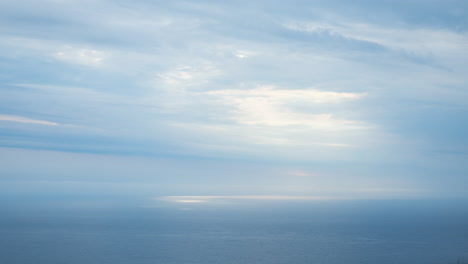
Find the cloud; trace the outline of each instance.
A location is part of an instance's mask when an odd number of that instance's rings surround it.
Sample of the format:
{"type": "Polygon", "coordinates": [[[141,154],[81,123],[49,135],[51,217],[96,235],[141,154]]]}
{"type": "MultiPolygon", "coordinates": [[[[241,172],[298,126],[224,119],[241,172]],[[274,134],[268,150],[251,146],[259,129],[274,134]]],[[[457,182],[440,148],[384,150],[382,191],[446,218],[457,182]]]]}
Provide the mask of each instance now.
{"type": "Polygon", "coordinates": [[[218,90],[205,93],[219,97],[222,103],[229,105],[235,108],[231,113],[231,118],[238,123],[246,125],[280,126],[304,126],[319,129],[334,129],[363,128],[366,126],[358,121],[337,119],[330,113],[322,113],[314,114],[295,111],[289,104],[295,104],[299,102],[313,104],[336,104],[348,101],[356,100],[362,98],[366,94],[358,93],[334,92],[322,91],[314,89],[292,90],[278,89],[273,86],[262,86],[248,90],[218,90]]]}
{"type": "Polygon", "coordinates": [[[459,60],[453,54],[459,54],[466,58],[463,51],[465,43],[468,43],[468,36],[465,34],[444,29],[420,28],[398,28],[354,21],[342,21],[333,23],[317,21],[293,21],[295,20],[281,24],[285,28],[293,31],[320,34],[327,34],[331,36],[339,36],[348,39],[376,44],[381,46],[401,57],[405,57],[413,61],[429,65],[435,63],[434,57],[437,56],[441,63],[448,65],[449,61],[459,60]]]}
{"type": "Polygon", "coordinates": [[[4,115],[0,114],[0,121],[18,122],[23,123],[27,123],[43,125],[52,126],[57,126],[61,124],[53,122],[52,122],[44,120],[33,119],[25,117],[13,115],[4,115]]]}
{"type": "Polygon", "coordinates": [[[236,51],[235,52],[235,56],[240,59],[245,59],[255,55],[255,52],[250,51],[246,50],[238,50],[236,51]]]}
{"type": "MultiPolygon", "coordinates": [[[[427,166],[444,176],[447,165],[454,175],[466,175],[466,165],[462,162],[467,146],[467,88],[467,28],[462,11],[467,4],[456,1],[422,4],[403,1],[379,2],[362,0],[359,5],[343,1],[301,1],[298,6],[283,2],[253,1],[248,7],[232,2],[198,1],[194,4],[181,1],[40,1],[25,0],[0,2],[0,90],[0,110],[3,126],[1,142],[3,146],[52,149],[74,152],[96,152],[142,156],[161,155],[216,159],[229,159],[288,164],[293,168],[299,163],[341,168],[343,163],[352,164],[346,174],[358,175],[359,170],[377,164],[391,168],[404,164],[412,180],[421,176],[424,185],[427,166]],[[444,149],[459,153],[459,159],[440,158],[444,149]],[[37,127],[12,125],[19,122],[37,127]]],[[[318,180],[311,177],[286,177],[292,181],[318,180]]],[[[372,175],[382,175],[382,168],[376,165],[372,175]]]]}
{"type": "Polygon", "coordinates": [[[214,63],[206,62],[199,65],[183,65],[176,67],[167,71],[156,74],[156,78],[155,87],[158,88],[160,86],[164,87],[169,90],[174,89],[184,90],[194,86],[206,85],[210,80],[221,74],[221,70],[217,68],[214,63]]]}
{"type": "Polygon", "coordinates": [[[229,90],[219,90],[207,93],[223,96],[227,98],[234,97],[254,97],[265,98],[271,101],[281,101],[302,100],[314,103],[338,103],[349,100],[354,100],[362,98],[366,94],[360,93],[336,92],[322,91],[315,89],[278,89],[277,87],[270,85],[264,85],[248,90],[233,89],[229,90]]]}
{"type": "Polygon", "coordinates": [[[82,65],[94,67],[100,66],[103,62],[105,56],[104,52],[92,49],[66,47],[57,52],[53,53],[53,57],[61,61],[73,64],[77,64],[82,65]]]}

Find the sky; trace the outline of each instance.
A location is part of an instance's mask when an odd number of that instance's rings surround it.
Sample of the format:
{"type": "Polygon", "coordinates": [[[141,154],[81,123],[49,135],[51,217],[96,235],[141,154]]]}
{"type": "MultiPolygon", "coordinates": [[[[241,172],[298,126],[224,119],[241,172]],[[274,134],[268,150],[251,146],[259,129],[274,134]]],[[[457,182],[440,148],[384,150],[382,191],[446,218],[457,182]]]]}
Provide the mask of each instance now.
{"type": "Polygon", "coordinates": [[[179,202],[213,201],[220,197],[228,199],[373,199],[468,198],[468,51],[468,2],[451,0],[375,1],[371,0],[285,1],[267,0],[241,1],[20,0],[0,2],[0,192],[3,196],[63,199],[67,197],[140,197],[179,202]]]}

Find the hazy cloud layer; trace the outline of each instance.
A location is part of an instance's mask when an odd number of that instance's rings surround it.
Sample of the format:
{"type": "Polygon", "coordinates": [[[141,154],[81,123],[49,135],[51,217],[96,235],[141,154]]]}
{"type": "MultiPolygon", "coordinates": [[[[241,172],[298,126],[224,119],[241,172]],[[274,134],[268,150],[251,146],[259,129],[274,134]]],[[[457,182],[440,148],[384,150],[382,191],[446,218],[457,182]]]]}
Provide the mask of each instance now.
{"type": "MultiPolygon", "coordinates": [[[[334,187],[321,177],[303,177],[308,183],[290,183],[289,193],[308,194],[305,186],[309,186],[313,197],[317,189],[346,190],[378,189],[391,183],[393,189],[424,190],[433,194],[459,195],[466,186],[468,135],[468,74],[468,26],[467,1],[260,1],[138,1],[90,1],[58,0],[26,1],[0,3],[0,145],[5,153],[20,148],[31,151],[30,163],[36,163],[33,154],[40,150],[105,155],[117,159],[122,157],[171,158],[177,165],[187,159],[231,162],[237,166],[260,163],[263,169],[248,174],[250,178],[262,178],[261,174],[270,174],[263,165],[270,164],[297,180],[300,175],[322,175],[349,185],[334,187]]],[[[254,181],[259,193],[263,187],[277,193],[283,181],[278,179],[270,182],[254,181]]],[[[192,164],[193,170],[185,172],[195,179],[205,179],[206,171],[192,164]]],[[[196,180],[165,181],[175,190],[184,185],[193,185],[196,180]]],[[[138,181],[138,165],[127,161],[135,173],[133,180],[138,181]]],[[[46,175],[49,167],[40,172],[32,170],[24,173],[46,175]]],[[[1,174],[16,174],[11,166],[1,174]]],[[[239,180],[239,186],[249,186],[248,180],[239,180]]],[[[229,189],[219,180],[220,189],[229,189]]],[[[79,173],[67,172],[80,179],[79,173]]],[[[150,166],[146,171],[158,171],[150,166]]]]}

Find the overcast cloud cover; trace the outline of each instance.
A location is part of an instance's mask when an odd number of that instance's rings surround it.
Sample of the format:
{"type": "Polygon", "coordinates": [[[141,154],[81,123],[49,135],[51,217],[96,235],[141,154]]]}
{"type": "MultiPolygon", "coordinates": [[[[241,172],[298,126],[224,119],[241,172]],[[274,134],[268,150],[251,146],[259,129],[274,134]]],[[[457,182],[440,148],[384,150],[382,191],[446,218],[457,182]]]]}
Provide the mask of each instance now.
{"type": "Polygon", "coordinates": [[[344,1],[229,1],[23,0],[0,2],[0,189],[4,195],[136,195],[147,197],[204,195],[227,196],[264,195],[365,198],[406,198],[410,197],[467,198],[468,176],[468,1],[375,1],[368,0],[344,1]]]}

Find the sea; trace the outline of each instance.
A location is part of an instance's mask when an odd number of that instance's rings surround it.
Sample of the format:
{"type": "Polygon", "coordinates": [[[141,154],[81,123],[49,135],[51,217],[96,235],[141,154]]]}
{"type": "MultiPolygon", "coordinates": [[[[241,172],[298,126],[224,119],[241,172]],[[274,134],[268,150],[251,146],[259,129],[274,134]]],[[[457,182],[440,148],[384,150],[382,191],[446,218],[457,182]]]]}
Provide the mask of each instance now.
{"type": "Polygon", "coordinates": [[[161,202],[157,203],[131,202],[122,200],[100,201],[75,199],[64,201],[13,201],[2,201],[0,209],[0,264],[7,264],[424,264],[468,263],[468,207],[464,201],[396,200],[310,201],[239,201],[215,204],[203,203],[177,203],[161,202]]]}

